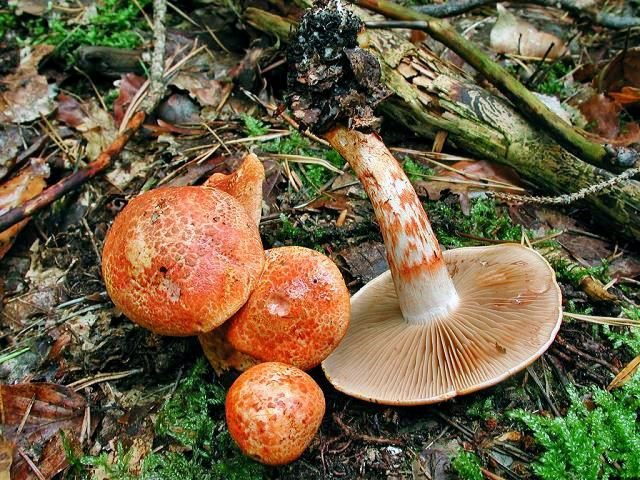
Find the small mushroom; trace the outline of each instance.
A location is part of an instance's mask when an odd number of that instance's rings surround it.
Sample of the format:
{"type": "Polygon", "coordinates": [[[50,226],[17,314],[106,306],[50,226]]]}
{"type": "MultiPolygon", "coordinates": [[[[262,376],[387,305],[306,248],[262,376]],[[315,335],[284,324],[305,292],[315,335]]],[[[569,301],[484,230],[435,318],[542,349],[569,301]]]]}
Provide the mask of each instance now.
{"type": "Polygon", "coordinates": [[[115,305],[131,320],[156,333],[164,335],[187,336],[209,331],[226,321],[245,303],[256,284],[264,264],[264,253],[255,220],[248,215],[242,204],[229,194],[216,188],[184,186],[159,188],[145,193],[131,200],[116,218],[105,239],[102,269],[107,290],[115,305]]]}
{"type": "Polygon", "coordinates": [[[238,377],[229,390],[225,401],[226,419],[231,436],[245,454],[267,465],[284,465],[297,459],[308,446],[320,426],[325,410],[325,400],[321,389],[308,374],[292,366],[274,362],[268,362],[254,366],[238,377]]]}
{"type": "Polygon", "coordinates": [[[327,256],[308,248],[292,246],[267,250],[265,266],[259,281],[246,304],[230,319],[227,337],[232,346],[241,352],[263,361],[275,361],[293,365],[306,371],[317,365],[333,351],[343,337],[348,326],[350,313],[349,293],[339,269],[327,256]]]}
{"type": "Polygon", "coordinates": [[[390,269],[363,287],[352,299],[351,323],[343,341],[322,365],[327,378],[338,390],[358,398],[390,405],[412,405],[433,403],[494,385],[530,364],[550,346],[561,324],[561,295],[553,270],[538,252],[515,244],[465,248],[442,252],[414,189],[399,165],[378,136],[337,127],[324,136],[349,163],[361,181],[373,205],[385,242],[390,269]]]}

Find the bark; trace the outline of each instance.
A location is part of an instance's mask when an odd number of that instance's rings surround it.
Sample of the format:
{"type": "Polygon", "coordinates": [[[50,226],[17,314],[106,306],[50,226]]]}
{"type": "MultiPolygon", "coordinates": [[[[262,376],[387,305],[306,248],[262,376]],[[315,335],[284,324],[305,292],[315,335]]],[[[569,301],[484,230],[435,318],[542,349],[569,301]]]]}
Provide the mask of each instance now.
{"type": "MultiPolygon", "coordinates": [[[[416,47],[394,32],[379,30],[369,30],[363,34],[360,43],[374,53],[382,66],[384,84],[394,93],[382,106],[383,113],[421,136],[433,138],[440,129],[448,132],[448,139],[452,145],[476,156],[511,166],[527,181],[542,191],[554,194],[566,194],[612,178],[614,174],[584,162],[565,150],[544,133],[530,125],[505,99],[482,88],[457,67],[445,62],[424,46],[416,47]]],[[[632,180],[613,187],[597,196],[590,197],[580,203],[590,208],[594,219],[613,236],[636,240],[640,239],[640,182],[632,180]]],[[[253,26],[270,33],[275,20],[270,13],[269,23],[261,21],[261,10],[247,8],[246,15],[253,26]]],[[[361,17],[367,19],[367,13],[354,8],[361,17]]]]}

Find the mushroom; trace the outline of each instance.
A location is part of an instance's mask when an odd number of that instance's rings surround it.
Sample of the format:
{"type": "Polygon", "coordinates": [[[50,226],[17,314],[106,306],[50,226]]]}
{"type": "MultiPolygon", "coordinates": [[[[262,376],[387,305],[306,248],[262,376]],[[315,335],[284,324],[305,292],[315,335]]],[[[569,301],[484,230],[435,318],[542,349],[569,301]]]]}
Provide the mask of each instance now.
{"type": "Polygon", "coordinates": [[[428,404],[493,385],[528,365],[544,352],[554,339],[561,323],[561,297],[553,270],[539,254],[516,244],[454,250],[443,254],[415,191],[398,163],[375,133],[362,133],[356,129],[369,132],[379,124],[373,109],[388,95],[380,84],[381,68],[374,55],[358,46],[357,34],[362,31],[362,22],[338,1],[331,1],[308,11],[291,37],[287,53],[289,65],[289,93],[287,97],[294,118],[324,137],[349,162],[370,198],[385,242],[390,270],[363,287],[353,298],[350,326],[343,340],[322,365],[329,380],[337,389],[358,398],[391,405],[428,404]]]}
{"type": "Polygon", "coordinates": [[[262,200],[262,185],[265,179],[265,170],[259,158],[254,153],[248,153],[242,160],[241,167],[232,173],[227,175],[220,173],[215,173],[209,177],[203,186],[221,190],[229,194],[233,197],[244,207],[246,212],[254,224],[258,226],[261,218],[262,200]]]}
{"type": "MultiPolygon", "coordinates": [[[[258,279],[264,264],[264,253],[255,220],[233,196],[217,188],[186,186],[157,188],[132,199],[115,220],[108,233],[104,243],[102,270],[107,290],[115,305],[134,322],[158,334],[181,336],[195,335],[212,330],[233,315],[247,300],[258,279]]],[[[248,165],[255,172],[255,162],[249,157],[248,165]]],[[[235,190],[241,190],[239,183],[235,190]]]]}
{"type": "Polygon", "coordinates": [[[275,361],[293,365],[303,370],[315,367],[333,351],[343,337],[348,326],[350,313],[349,293],[342,276],[336,265],[325,255],[305,247],[291,246],[267,250],[265,266],[258,283],[246,303],[229,321],[227,339],[235,349],[263,361],[275,361]]]}
{"type": "Polygon", "coordinates": [[[363,287],[352,299],[352,313],[350,326],[342,342],[322,364],[325,374],[335,388],[354,397],[388,405],[413,405],[434,403],[494,385],[532,363],[551,345],[561,324],[561,294],[552,268],[536,251],[514,244],[464,248],[442,252],[417,195],[400,166],[377,135],[337,127],[324,136],[349,163],[361,181],[373,205],[385,242],[390,269],[363,287]]]}
{"type": "Polygon", "coordinates": [[[284,465],[297,459],[308,446],[320,426],[325,410],[325,400],[321,389],[308,374],[292,366],[274,362],[268,362],[254,366],[239,376],[228,391],[225,403],[226,419],[230,434],[244,453],[267,465],[284,465]]]}

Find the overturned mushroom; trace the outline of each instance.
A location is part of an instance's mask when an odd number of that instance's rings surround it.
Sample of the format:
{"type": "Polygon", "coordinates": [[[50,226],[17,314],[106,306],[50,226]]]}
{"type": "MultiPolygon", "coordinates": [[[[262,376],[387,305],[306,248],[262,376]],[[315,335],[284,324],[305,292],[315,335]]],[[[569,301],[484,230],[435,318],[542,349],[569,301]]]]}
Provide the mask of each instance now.
{"type": "Polygon", "coordinates": [[[545,351],[554,339],[561,323],[561,297],[553,270],[538,253],[517,245],[507,245],[460,249],[442,253],[419,199],[402,169],[377,135],[333,126],[340,121],[369,129],[377,123],[372,117],[373,107],[382,98],[376,86],[381,73],[375,59],[357,47],[353,33],[361,23],[351,12],[330,2],[327,8],[315,9],[304,17],[289,49],[291,95],[289,99],[295,116],[302,122],[313,119],[327,140],[350,164],[362,183],[373,205],[385,242],[390,270],[372,281],[353,297],[351,323],[343,341],[322,365],[329,380],[337,389],[355,397],[385,404],[404,405],[433,403],[490,386],[527,366],[545,351]],[[323,45],[333,41],[330,50],[323,45]]]}
{"type": "MultiPolygon", "coordinates": [[[[216,188],[186,186],[160,188],[145,193],[133,199],[116,218],[105,239],[102,269],[107,290],[114,303],[133,321],[159,334],[181,336],[194,335],[211,330],[224,322],[244,304],[258,279],[264,265],[264,254],[255,219],[249,217],[243,206],[230,194],[216,188]]],[[[252,171],[256,163],[250,162],[252,171]]]]}
{"type": "Polygon", "coordinates": [[[232,346],[242,352],[260,360],[283,362],[307,371],[317,365],[333,351],[343,337],[348,326],[350,312],[349,293],[341,274],[336,265],[326,256],[308,248],[293,246],[266,250],[266,263],[258,284],[247,302],[229,321],[227,337],[232,346]]]}

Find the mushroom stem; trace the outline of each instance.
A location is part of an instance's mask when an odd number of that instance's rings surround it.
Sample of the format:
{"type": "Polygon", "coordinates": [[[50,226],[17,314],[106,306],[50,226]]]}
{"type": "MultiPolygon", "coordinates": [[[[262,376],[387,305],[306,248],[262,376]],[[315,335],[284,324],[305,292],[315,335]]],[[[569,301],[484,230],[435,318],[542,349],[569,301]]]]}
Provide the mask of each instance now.
{"type": "Polygon", "coordinates": [[[439,318],[458,305],[459,298],[444,261],[440,247],[426,214],[409,180],[401,167],[375,132],[367,134],[339,126],[325,134],[325,138],[349,163],[360,180],[372,203],[384,239],[390,269],[403,317],[410,324],[426,324],[439,318]]]}

